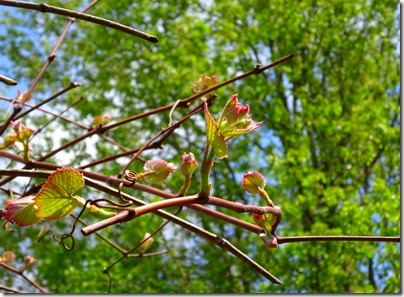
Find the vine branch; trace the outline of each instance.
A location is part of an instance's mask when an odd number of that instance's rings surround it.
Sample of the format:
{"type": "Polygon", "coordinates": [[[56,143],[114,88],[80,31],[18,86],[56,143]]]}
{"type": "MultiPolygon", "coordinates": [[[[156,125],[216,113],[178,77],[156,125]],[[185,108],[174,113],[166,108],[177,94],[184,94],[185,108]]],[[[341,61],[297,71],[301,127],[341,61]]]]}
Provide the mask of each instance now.
{"type": "Polygon", "coordinates": [[[82,20],[104,26],[121,31],[134,36],[145,40],[154,43],[158,43],[158,38],[154,36],[130,27],[105,19],[101,18],[88,14],[74,11],[50,5],[43,3],[34,3],[21,1],[5,0],[0,0],[0,5],[21,8],[39,11],[43,13],[51,13],[55,14],[69,17],[82,20]]]}

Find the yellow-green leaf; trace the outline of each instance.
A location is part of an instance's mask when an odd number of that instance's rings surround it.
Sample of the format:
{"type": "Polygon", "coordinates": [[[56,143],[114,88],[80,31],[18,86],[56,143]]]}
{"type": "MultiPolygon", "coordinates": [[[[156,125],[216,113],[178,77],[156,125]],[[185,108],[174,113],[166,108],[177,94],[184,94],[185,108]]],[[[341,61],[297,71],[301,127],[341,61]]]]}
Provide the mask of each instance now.
{"type": "Polygon", "coordinates": [[[38,209],[36,214],[40,218],[50,220],[64,217],[70,214],[75,210],[77,206],[82,204],[82,197],[74,196],[73,194],[83,188],[84,184],[84,180],[82,175],[79,171],[72,168],[63,167],[57,170],[49,176],[48,180],[43,186],[41,190],[35,198],[35,204],[38,209]]]}
{"type": "Polygon", "coordinates": [[[214,150],[215,156],[222,159],[222,158],[226,158],[228,157],[227,152],[227,146],[224,137],[223,137],[221,132],[213,118],[210,114],[207,107],[207,103],[205,102],[204,110],[205,114],[206,129],[207,139],[207,144],[212,146],[214,150]]]}

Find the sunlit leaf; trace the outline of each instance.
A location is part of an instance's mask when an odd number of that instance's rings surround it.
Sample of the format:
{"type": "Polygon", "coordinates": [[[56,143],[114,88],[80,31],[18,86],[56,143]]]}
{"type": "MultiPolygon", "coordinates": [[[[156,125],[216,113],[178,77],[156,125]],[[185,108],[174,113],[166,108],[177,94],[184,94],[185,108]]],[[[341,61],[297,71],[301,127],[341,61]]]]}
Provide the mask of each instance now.
{"type": "Polygon", "coordinates": [[[58,169],[50,175],[47,181],[43,186],[41,190],[35,198],[35,203],[38,209],[37,212],[37,217],[49,220],[61,218],[70,214],[75,210],[77,206],[83,204],[83,199],[80,197],[72,195],[84,187],[84,180],[82,175],[79,171],[72,168],[63,167],[63,168],[58,169]]]}
{"type": "Polygon", "coordinates": [[[244,177],[242,181],[242,187],[248,192],[252,194],[256,194],[260,193],[260,189],[262,189],[265,185],[265,180],[263,176],[260,173],[256,172],[249,172],[245,174],[244,173],[244,177]]]}

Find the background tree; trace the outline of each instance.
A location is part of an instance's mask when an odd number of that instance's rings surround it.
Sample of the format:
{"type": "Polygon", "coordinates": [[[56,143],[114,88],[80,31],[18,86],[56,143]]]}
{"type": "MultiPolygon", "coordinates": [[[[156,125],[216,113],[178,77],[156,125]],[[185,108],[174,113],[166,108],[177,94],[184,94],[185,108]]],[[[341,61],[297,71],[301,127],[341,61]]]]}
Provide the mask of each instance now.
{"type": "MultiPolygon", "coordinates": [[[[214,166],[214,196],[259,206],[258,198],[244,193],[240,184],[244,171],[257,170],[266,176],[270,197],[283,209],[283,219],[277,233],[281,236],[308,235],[398,235],[400,230],[399,209],[399,131],[400,113],[398,4],[393,1],[372,1],[365,3],[338,1],[300,1],[292,6],[280,1],[243,1],[239,3],[225,0],[220,2],[190,1],[171,1],[160,3],[145,1],[104,1],[92,7],[89,13],[128,25],[159,37],[157,45],[131,38],[120,32],[80,21],[71,28],[55,59],[35,90],[32,102],[38,101],[76,81],[82,85],[52,103],[52,109],[62,111],[79,97],[85,98],[68,113],[68,117],[89,126],[93,116],[108,113],[114,121],[185,98],[192,94],[192,83],[202,73],[218,76],[219,82],[253,68],[256,63],[266,64],[289,54],[295,54],[294,59],[273,69],[230,85],[215,92],[219,96],[211,108],[211,114],[219,113],[230,94],[238,93],[241,100],[250,104],[254,119],[264,122],[258,131],[233,141],[228,158],[214,166]]],[[[281,245],[276,249],[268,249],[260,239],[243,230],[185,208],[179,215],[234,242],[253,258],[258,260],[283,281],[285,285],[273,285],[229,254],[173,224],[169,224],[150,249],[156,251],[169,248],[171,252],[157,256],[120,262],[111,272],[113,281],[112,292],[175,292],[179,293],[278,292],[399,292],[399,244],[351,242],[306,242],[281,245]]],[[[47,236],[39,243],[35,242],[39,228],[15,228],[14,232],[0,231],[3,241],[0,251],[14,250],[21,257],[29,252],[38,260],[33,272],[51,292],[104,292],[109,279],[100,272],[120,254],[94,236],[86,238],[77,237],[75,249],[69,254],[47,236]]],[[[0,86],[10,94],[33,80],[65,24],[64,17],[8,8],[3,10],[0,51],[8,62],[0,64],[0,72],[20,81],[16,88],[0,86]]],[[[141,155],[146,158],[164,155],[166,160],[180,164],[182,151],[192,151],[200,162],[204,144],[204,122],[202,113],[184,124],[164,144],[162,150],[148,150],[141,155]]],[[[168,113],[137,121],[104,133],[128,149],[141,146],[162,127],[168,127],[168,113]]],[[[50,159],[53,163],[77,167],[118,152],[119,148],[95,136],[50,159]]],[[[161,218],[149,214],[140,219],[105,229],[101,233],[128,248],[162,223],[161,218]]],[[[31,143],[34,160],[61,143],[84,133],[73,125],[62,121],[54,121],[31,143]]],[[[129,158],[125,157],[90,169],[108,175],[116,175],[129,158]]],[[[47,1],[52,4],[75,10],[84,7],[84,2],[47,1]]],[[[8,272],[0,270],[0,275],[5,284],[24,289],[8,272]]],[[[181,176],[174,174],[165,186],[175,191],[181,184],[181,176]]],[[[48,116],[41,114],[24,120],[39,128],[48,116]]],[[[70,222],[61,222],[46,225],[64,231],[70,222]]],[[[153,198],[134,191],[132,195],[149,201],[153,198]]],[[[238,218],[252,222],[250,214],[238,214],[238,218]]],[[[177,109],[172,116],[178,119],[186,113],[177,109]]],[[[194,183],[189,192],[196,193],[200,184],[194,183]]],[[[130,169],[139,170],[144,164],[137,162],[130,169]]],[[[2,192],[2,201],[10,197],[2,192]]]]}

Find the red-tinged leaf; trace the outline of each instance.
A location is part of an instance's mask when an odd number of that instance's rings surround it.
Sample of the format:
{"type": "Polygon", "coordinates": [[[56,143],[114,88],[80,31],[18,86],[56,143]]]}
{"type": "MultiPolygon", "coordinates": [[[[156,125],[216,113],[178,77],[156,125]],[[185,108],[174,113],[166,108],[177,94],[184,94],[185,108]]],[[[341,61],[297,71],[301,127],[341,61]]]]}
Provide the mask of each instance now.
{"type": "Polygon", "coordinates": [[[164,181],[168,176],[171,173],[178,168],[172,163],[167,163],[166,161],[159,159],[153,159],[155,160],[150,160],[145,163],[144,165],[145,173],[143,174],[139,174],[138,177],[143,177],[149,182],[157,183],[158,182],[164,181]]]}
{"type": "Polygon", "coordinates": [[[20,226],[28,226],[37,223],[40,219],[36,214],[37,209],[34,200],[34,196],[26,196],[18,199],[12,200],[8,200],[6,203],[6,209],[7,207],[6,215],[2,218],[5,220],[10,221],[20,226]]]}
{"type": "Polygon", "coordinates": [[[7,251],[3,252],[1,259],[0,257],[0,262],[7,262],[12,261],[14,260],[16,256],[15,256],[14,252],[10,251],[7,251]]]}
{"type": "Polygon", "coordinates": [[[80,197],[72,195],[83,188],[84,184],[84,180],[82,175],[79,171],[72,168],[63,167],[63,168],[58,169],[50,175],[47,181],[43,186],[41,190],[35,198],[35,204],[38,208],[37,215],[40,218],[48,220],[56,219],[64,217],[70,214],[75,210],[77,206],[83,205],[85,201],[80,197]]]}
{"type": "Polygon", "coordinates": [[[253,121],[249,113],[250,108],[248,104],[244,106],[238,101],[237,94],[235,94],[230,97],[223,110],[219,120],[218,125],[226,141],[238,135],[245,134],[254,130],[258,128],[262,123],[253,121]]]}
{"type": "Polygon", "coordinates": [[[205,101],[204,107],[206,127],[207,141],[207,145],[211,145],[212,146],[214,150],[215,156],[222,159],[222,158],[226,158],[228,157],[227,152],[227,146],[224,138],[221,132],[213,118],[209,112],[207,105],[205,101]]]}
{"type": "Polygon", "coordinates": [[[270,213],[262,214],[263,215],[254,213],[252,215],[255,223],[260,227],[264,229],[266,234],[269,235],[271,234],[272,228],[273,223],[276,221],[276,217],[270,213]]]}
{"type": "Polygon", "coordinates": [[[263,176],[260,173],[256,172],[249,172],[245,174],[244,175],[242,183],[242,187],[248,192],[252,194],[256,194],[260,193],[260,191],[265,185],[265,180],[263,176]]]}

